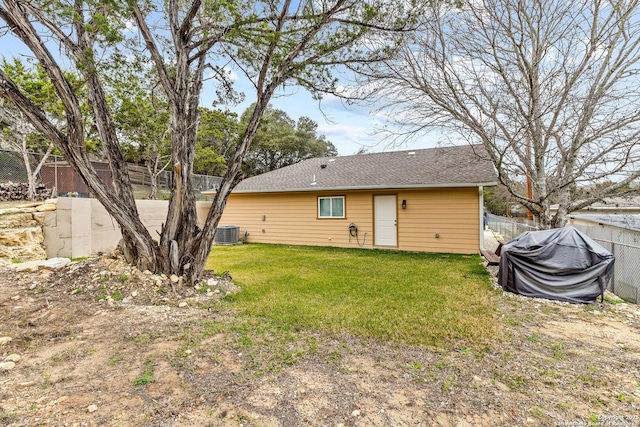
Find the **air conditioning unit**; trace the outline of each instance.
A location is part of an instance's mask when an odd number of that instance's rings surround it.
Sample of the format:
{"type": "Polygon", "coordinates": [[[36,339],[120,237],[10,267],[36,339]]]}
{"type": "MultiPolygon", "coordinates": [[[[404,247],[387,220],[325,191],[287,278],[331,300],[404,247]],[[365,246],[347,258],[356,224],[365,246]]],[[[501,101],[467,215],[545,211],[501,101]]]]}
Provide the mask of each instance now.
{"type": "Polygon", "coordinates": [[[226,225],[224,226],[220,226],[216,228],[216,232],[214,238],[215,244],[234,244],[238,242],[239,236],[239,227],[231,225],[226,225]]]}

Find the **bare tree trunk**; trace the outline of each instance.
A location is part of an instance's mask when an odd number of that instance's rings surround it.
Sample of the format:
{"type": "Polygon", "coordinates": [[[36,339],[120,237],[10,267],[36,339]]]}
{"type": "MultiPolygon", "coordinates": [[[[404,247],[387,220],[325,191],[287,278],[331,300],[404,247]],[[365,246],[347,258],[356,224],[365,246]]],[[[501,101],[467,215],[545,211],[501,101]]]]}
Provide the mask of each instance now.
{"type": "Polygon", "coordinates": [[[27,139],[27,135],[24,131],[21,137],[22,141],[21,148],[21,153],[23,158],[23,162],[27,176],[28,187],[27,196],[28,200],[34,200],[36,197],[36,185],[37,187],[36,177],[31,167],[31,161],[29,157],[30,156],[27,147],[26,143],[27,139]]]}

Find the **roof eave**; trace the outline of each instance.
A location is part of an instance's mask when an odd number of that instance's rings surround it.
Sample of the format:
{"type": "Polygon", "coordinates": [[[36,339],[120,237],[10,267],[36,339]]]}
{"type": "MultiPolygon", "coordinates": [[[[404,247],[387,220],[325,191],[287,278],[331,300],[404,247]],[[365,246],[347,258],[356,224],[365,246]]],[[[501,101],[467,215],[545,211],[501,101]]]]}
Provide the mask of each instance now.
{"type": "MultiPolygon", "coordinates": [[[[418,184],[394,185],[341,186],[331,187],[320,187],[316,186],[296,188],[283,188],[251,190],[233,190],[232,194],[270,193],[295,192],[339,191],[368,190],[414,189],[445,188],[478,187],[483,187],[496,186],[499,184],[495,181],[486,181],[488,182],[470,183],[440,183],[418,184]]],[[[214,191],[205,191],[200,193],[206,196],[212,196],[217,193],[214,191]]]]}

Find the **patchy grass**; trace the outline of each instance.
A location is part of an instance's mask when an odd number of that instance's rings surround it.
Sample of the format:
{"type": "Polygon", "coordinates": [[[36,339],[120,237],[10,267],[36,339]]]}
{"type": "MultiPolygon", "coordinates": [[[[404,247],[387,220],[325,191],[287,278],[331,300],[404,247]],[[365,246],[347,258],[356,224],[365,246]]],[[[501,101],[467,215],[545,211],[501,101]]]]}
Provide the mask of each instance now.
{"type": "Polygon", "coordinates": [[[133,381],[133,386],[139,386],[149,384],[154,382],[153,376],[154,368],[154,363],[153,359],[149,356],[145,365],[144,369],[144,373],[133,381]]]}
{"type": "Polygon", "coordinates": [[[490,286],[489,275],[482,265],[480,257],[445,254],[404,253],[406,252],[255,244],[213,247],[207,268],[215,268],[215,272],[228,270],[236,283],[244,290],[228,298],[234,306],[248,315],[270,319],[293,328],[309,328],[337,333],[346,332],[366,338],[374,338],[404,343],[445,348],[465,342],[480,343],[496,337],[498,329],[495,317],[495,293],[490,286]]]}

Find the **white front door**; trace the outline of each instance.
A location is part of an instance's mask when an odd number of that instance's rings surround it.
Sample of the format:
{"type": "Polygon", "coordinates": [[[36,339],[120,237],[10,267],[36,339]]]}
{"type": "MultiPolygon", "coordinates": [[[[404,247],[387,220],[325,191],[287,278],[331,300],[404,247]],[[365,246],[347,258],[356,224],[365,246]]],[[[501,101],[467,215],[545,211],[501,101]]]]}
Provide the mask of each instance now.
{"type": "Polygon", "coordinates": [[[396,195],[380,195],[378,196],[374,196],[374,216],[375,222],[374,226],[375,246],[388,246],[397,247],[397,226],[396,195]]]}

